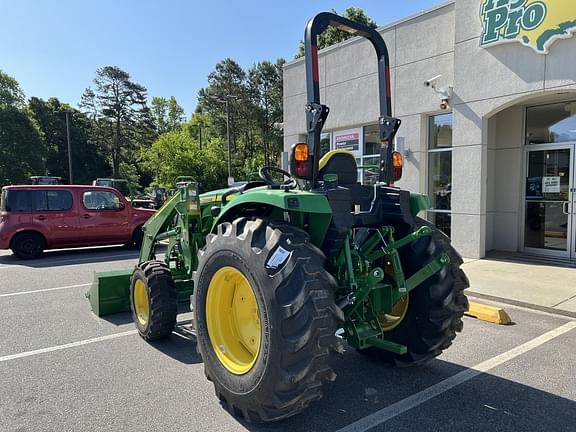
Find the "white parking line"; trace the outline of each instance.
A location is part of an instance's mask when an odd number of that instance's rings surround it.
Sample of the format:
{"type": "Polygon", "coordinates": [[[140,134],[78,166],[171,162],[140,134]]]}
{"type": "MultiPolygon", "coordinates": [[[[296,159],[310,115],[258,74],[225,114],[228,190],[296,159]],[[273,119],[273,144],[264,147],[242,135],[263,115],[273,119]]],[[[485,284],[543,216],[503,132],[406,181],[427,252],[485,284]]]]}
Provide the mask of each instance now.
{"type": "Polygon", "coordinates": [[[0,294],[0,298],[3,297],[9,297],[36,293],[53,291],[60,290],[82,287],[90,286],[92,284],[90,283],[84,283],[86,284],[81,284],[66,286],[50,288],[35,290],[26,291],[9,293],[4,294],[0,294]]]}
{"type": "Polygon", "coordinates": [[[0,357],[0,363],[8,361],[42,354],[57,351],[76,347],[104,341],[123,337],[135,334],[137,333],[137,330],[129,330],[131,331],[122,332],[95,338],[83,340],[75,342],[36,350],[15,354],[0,357]]]}
{"type": "Polygon", "coordinates": [[[363,432],[373,428],[407,411],[416,407],[441,394],[469,380],[548,342],[553,339],[570,331],[576,328],[576,321],[571,321],[563,325],[504,353],[482,362],[471,368],[458,373],[426,389],[412,395],[340,429],[335,432],[363,432]]]}

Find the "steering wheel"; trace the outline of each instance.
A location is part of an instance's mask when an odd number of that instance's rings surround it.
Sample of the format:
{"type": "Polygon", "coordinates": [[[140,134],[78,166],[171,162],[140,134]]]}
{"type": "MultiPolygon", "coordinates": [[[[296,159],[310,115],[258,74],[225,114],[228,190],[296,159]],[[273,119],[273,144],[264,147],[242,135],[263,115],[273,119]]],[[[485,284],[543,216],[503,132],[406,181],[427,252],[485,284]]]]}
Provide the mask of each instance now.
{"type": "Polygon", "coordinates": [[[289,187],[291,188],[297,186],[296,180],[291,174],[277,167],[273,166],[265,166],[260,168],[258,173],[260,178],[268,185],[274,188],[279,188],[283,186],[289,187]],[[276,182],[272,177],[273,173],[281,174],[284,178],[288,178],[280,183],[276,182]]]}

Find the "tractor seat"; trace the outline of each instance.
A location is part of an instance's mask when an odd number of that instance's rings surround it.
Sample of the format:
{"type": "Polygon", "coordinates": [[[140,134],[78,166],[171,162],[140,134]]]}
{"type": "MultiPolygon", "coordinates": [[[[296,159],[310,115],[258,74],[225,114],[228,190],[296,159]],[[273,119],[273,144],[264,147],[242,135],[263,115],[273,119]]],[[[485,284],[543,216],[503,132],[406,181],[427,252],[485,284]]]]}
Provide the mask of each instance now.
{"type": "Polygon", "coordinates": [[[344,187],[357,184],[358,182],[358,170],[356,160],[354,155],[352,152],[345,150],[332,150],[325,154],[319,161],[319,177],[321,181],[326,174],[336,174],[338,177],[338,184],[344,187]]]}
{"type": "Polygon", "coordinates": [[[325,174],[336,174],[338,177],[338,185],[344,188],[348,189],[348,202],[353,206],[351,210],[369,211],[374,197],[374,188],[371,186],[361,185],[358,181],[358,169],[355,156],[352,152],[345,150],[332,150],[325,154],[321,159],[319,163],[319,176],[322,180],[325,174]]]}

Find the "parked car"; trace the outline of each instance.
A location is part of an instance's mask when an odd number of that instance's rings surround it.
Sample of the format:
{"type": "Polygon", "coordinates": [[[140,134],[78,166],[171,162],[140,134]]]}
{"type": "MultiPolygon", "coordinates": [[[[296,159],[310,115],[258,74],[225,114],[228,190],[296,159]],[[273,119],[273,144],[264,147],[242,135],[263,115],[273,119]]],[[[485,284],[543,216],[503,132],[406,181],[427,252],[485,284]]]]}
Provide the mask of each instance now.
{"type": "Polygon", "coordinates": [[[29,176],[30,184],[33,185],[58,185],[62,184],[62,178],[60,177],[48,176],[31,176],[30,178],[29,176]]]}
{"type": "Polygon", "coordinates": [[[22,259],[31,259],[40,256],[44,250],[49,249],[119,244],[133,245],[139,247],[143,237],[142,226],[150,216],[154,214],[153,210],[132,207],[122,194],[112,187],[69,185],[39,186],[6,186],[2,188],[0,199],[0,249],[11,249],[16,256],[22,259]]]}

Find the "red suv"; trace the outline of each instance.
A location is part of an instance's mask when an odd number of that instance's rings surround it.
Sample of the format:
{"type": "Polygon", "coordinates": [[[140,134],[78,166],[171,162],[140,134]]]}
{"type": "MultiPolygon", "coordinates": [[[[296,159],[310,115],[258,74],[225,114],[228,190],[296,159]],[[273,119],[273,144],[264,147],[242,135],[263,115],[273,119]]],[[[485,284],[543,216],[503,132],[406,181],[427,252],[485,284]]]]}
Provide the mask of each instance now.
{"type": "Polygon", "coordinates": [[[11,249],[16,256],[23,259],[37,258],[46,249],[118,244],[123,244],[140,246],[143,234],[141,227],[155,211],[141,208],[136,209],[115,189],[108,187],[72,185],[53,185],[49,186],[7,186],[2,188],[0,200],[0,249],[11,249]]]}

